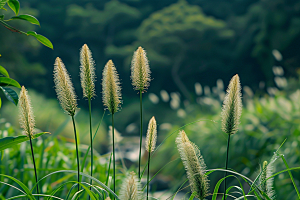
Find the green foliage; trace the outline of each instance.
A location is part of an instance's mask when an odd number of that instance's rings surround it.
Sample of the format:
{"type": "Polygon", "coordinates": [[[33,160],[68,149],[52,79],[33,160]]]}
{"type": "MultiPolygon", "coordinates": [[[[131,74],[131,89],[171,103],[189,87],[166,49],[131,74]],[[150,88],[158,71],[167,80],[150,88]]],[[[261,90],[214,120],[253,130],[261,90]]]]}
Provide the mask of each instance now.
{"type": "MultiPolygon", "coordinates": [[[[42,190],[42,194],[51,194],[55,189],[60,188],[56,193],[52,195],[59,197],[64,197],[66,193],[70,190],[73,184],[70,180],[76,180],[75,175],[78,171],[74,171],[75,174],[67,172],[63,173],[54,173],[50,175],[52,172],[62,170],[76,169],[75,145],[73,140],[62,136],[57,137],[53,137],[53,134],[49,135],[45,134],[45,135],[34,140],[33,139],[35,157],[39,176],[41,180],[45,175],[49,175],[40,181],[40,185],[43,185],[42,190]],[[66,183],[63,188],[60,187],[62,183],[66,183]]],[[[6,174],[11,176],[23,183],[28,183],[29,185],[33,185],[34,172],[32,168],[33,166],[30,151],[30,146],[26,142],[19,145],[15,145],[8,149],[6,149],[1,153],[3,157],[0,161],[0,174],[6,174]]],[[[108,165],[103,164],[109,159],[109,155],[101,155],[96,151],[94,149],[94,177],[97,177],[97,180],[105,184],[106,178],[105,174],[107,171],[108,165]]],[[[5,137],[10,137],[18,133],[12,126],[3,119],[1,119],[0,128],[1,129],[0,138],[5,137]]],[[[1,183],[0,188],[0,193],[4,198],[12,197],[12,194],[16,195],[21,193],[9,186],[1,183]]],[[[80,151],[85,154],[87,150],[87,145],[80,145],[80,151]]],[[[90,162],[87,161],[83,173],[87,174],[89,168],[90,162]]],[[[120,184],[122,176],[119,176],[116,183],[120,184]]],[[[89,182],[89,179],[83,177],[82,182],[89,182]]],[[[16,185],[13,181],[6,181],[8,184],[16,185]]],[[[0,181],[4,181],[4,177],[0,177],[0,181]]],[[[74,196],[75,190],[70,193],[74,196]]],[[[87,177],[89,175],[83,175],[87,177]]]]}
{"type": "Polygon", "coordinates": [[[20,4],[18,0],[11,0],[5,1],[1,0],[0,5],[0,9],[5,7],[6,2],[8,5],[15,14],[15,16],[11,17],[12,18],[6,20],[4,19],[4,15],[1,16],[0,23],[2,25],[6,28],[13,32],[16,32],[21,33],[27,35],[31,35],[35,37],[39,42],[52,49],[53,49],[53,46],[51,42],[47,38],[32,31],[28,31],[27,33],[13,27],[6,23],[7,21],[14,20],[24,20],[36,25],[40,25],[39,21],[33,16],[26,14],[22,15],[18,15],[19,13],[20,8],[20,4]]]}
{"type": "Polygon", "coordinates": [[[17,19],[21,19],[29,22],[36,25],[40,25],[39,21],[33,16],[26,14],[23,15],[15,16],[10,19],[12,20],[17,19]]]}
{"type": "Polygon", "coordinates": [[[7,2],[8,6],[12,9],[10,10],[13,10],[16,16],[18,15],[20,7],[20,4],[18,0],[8,0],[7,2]]]}
{"type": "MultiPolygon", "coordinates": [[[[300,106],[299,108],[300,90],[296,90],[290,94],[283,92],[279,92],[274,96],[254,97],[253,99],[244,94],[244,106],[238,133],[232,137],[231,143],[230,162],[229,168],[233,169],[243,174],[248,177],[255,175],[258,167],[262,160],[266,160],[273,155],[274,150],[287,138],[287,140],[282,148],[285,158],[291,162],[290,165],[296,167],[299,162],[300,151],[298,151],[300,131],[299,120],[300,106]]],[[[196,122],[184,128],[190,140],[200,147],[204,159],[208,167],[212,169],[221,167],[225,167],[219,162],[223,160],[226,153],[227,136],[220,131],[221,125],[221,119],[220,115],[221,107],[221,101],[216,101],[214,97],[204,96],[199,99],[198,105],[191,105],[184,110],[189,113],[185,119],[185,123],[197,120],[196,122]],[[210,110],[220,110],[216,113],[211,112],[211,114],[202,112],[203,107],[211,107],[210,110]],[[193,112],[189,112],[192,108],[193,112]]],[[[174,161],[172,165],[166,167],[163,173],[167,176],[172,176],[177,180],[183,181],[186,178],[181,176],[184,174],[183,167],[177,159],[177,154],[173,142],[175,136],[172,135],[161,147],[155,156],[156,162],[152,166],[154,171],[158,171],[164,164],[165,157],[173,158],[174,161]]],[[[277,196],[283,196],[292,199],[296,199],[296,194],[294,191],[292,184],[285,184],[281,182],[287,178],[289,174],[283,174],[275,178],[275,189],[277,196]]],[[[211,185],[215,185],[220,176],[213,174],[209,176],[211,185]]],[[[296,183],[300,181],[299,171],[292,171],[296,183]]],[[[283,163],[276,162],[274,165],[276,169],[283,169],[283,163]]],[[[169,133],[178,128],[175,125],[169,133]]],[[[234,183],[233,181],[228,183],[234,183]]]]}
{"type": "MultiPolygon", "coordinates": [[[[31,44],[16,50],[16,46],[23,43],[21,38],[16,38],[0,31],[0,38],[4,38],[3,43],[7,54],[2,66],[9,66],[11,77],[42,90],[52,91],[52,85],[44,81],[45,77],[50,74],[45,66],[49,66],[49,58],[55,54],[63,55],[68,63],[78,63],[74,51],[79,48],[84,40],[96,50],[94,54],[103,55],[97,65],[102,66],[110,58],[116,59],[116,64],[120,70],[120,77],[127,73],[133,50],[139,45],[144,46],[147,50],[155,81],[151,88],[151,92],[163,89],[170,91],[180,90],[180,93],[171,93],[171,100],[163,100],[153,105],[150,100],[154,93],[145,96],[145,120],[158,113],[158,122],[162,123],[158,139],[166,138],[152,159],[152,171],[163,171],[159,175],[171,182],[174,191],[184,186],[185,179],[183,167],[174,148],[175,133],[180,125],[185,124],[185,129],[191,140],[198,145],[209,168],[220,168],[226,149],[226,136],[220,130],[220,112],[224,90],[214,86],[212,95],[205,88],[205,95],[193,94],[192,87],[195,82],[210,86],[218,77],[229,77],[233,71],[242,72],[243,85],[248,84],[255,88],[260,80],[265,80],[269,86],[273,84],[272,65],[282,62],[286,70],[293,75],[298,68],[299,52],[294,50],[300,35],[298,10],[300,4],[296,1],[284,2],[280,0],[252,1],[233,1],[229,2],[217,0],[207,1],[190,0],[186,1],[180,0],[176,3],[169,1],[129,2],[111,1],[91,2],[66,0],[52,5],[48,1],[28,0],[27,9],[31,15],[19,15],[19,5],[17,0],[0,0],[0,10],[7,4],[16,15],[6,20],[0,15],[0,24],[12,31],[34,36],[27,39],[31,44]],[[46,38],[32,31],[25,32],[19,31],[40,24],[34,16],[38,15],[40,20],[52,16],[51,20],[44,29],[60,47],[54,54],[50,49],[38,51],[38,41],[53,49],[52,43],[46,38]],[[272,52],[276,48],[287,58],[283,61],[274,59],[272,52]],[[17,23],[22,20],[27,20],[29,27],[17,23]],[[30,47],[32,55],[25,54],[30,47]],[[17,29],[10,25],[16,21],[17,29]],[[42,59],[35,63],[36,56],[42,59]],[[171,108],[166,108],[170,102],[171,108]],[[58,25],[62,30],[57,31],[58,25]]],[[[289,88],[289,92],[278,92],[273,96],[259,91],[253,99],[250,95],[243,96],[245,107],[241,120],[240,132],[232,137],[231,163],[229,167],[241,173],[230,171],[242,178],[232,180],[233,175],[226,177],[231,185],[226,192],[231,195],[238,191],[241,200],[254,195],[261,198],[257,190],[246,193],[240,180],[249,181],[247,177],[255,177],[260,161],[270,157],[282,141],[288,138],[282,150],[293,170],[284,162],[287,170],[275,174],[275,189],[278,196],[292,199],[296,198],[295,188],[299,185],[299,168],[293,166],[299,163],[299,108],[300,91],[289,88]]],[[[54,129],[54,135],[37,138],[34,143],[40,177],[46,177],[41,182],[43,193],[61,197],[86,198],[87,192],[96,198],[104,194],[89,189],[87,184],[80,184],[85,190],[75,194],[76,181],[72,174],[77,172],[65,170],[76,169],[74,142],[68,134],[72,128],[66,119],[59,114],[60,110],[54,101],[36,95],[35,102],[40,128],[47,130],[54,129]],[[60,134],[66,126],[65,135],[60,134]]],[[[20,185],[33,200],[31,192],[33,172],[29,146],[23,143],[3,151],[0,163],[0,174],[10,174],[5,177],[0,177],[0,198],[4,199],[20,193],[7,183],[15,186],[20,185]]],[[[94,177],[109,184],[107,173],[111,174],[109,158],[109,154],[100,156],[96,151],[94,177]]],[[[130,101],[115,119],[122,128],[137,121],[137,102],[130,101]]],[[[20,133],[0,119],[0,137],[13,137],[20,133]]],[[[223,180],[217,172],[223,170],[215,170],[208,175],[215,188],[213,198],[217,199],[216,193],[223,180]]],[[[83,139],[86,133],[87,116],[83,108],[76,119],[81,126],[80,131],[83,139]]],[[[10,78],[6,70],[0,67],[2,86],[18,86],[17,82],[10,78]]],[[[16,92],[9,88],[1,87],[2,91],[9,100],[17,104],[16,92]]],[[[17,123],[17,115],[13,114],[12,103],[0,113],[7,118],[13,118],[17,123]]],[[[101,143],[98,141],[98,150],[106,151],[109,146],[104,138],[105,130],[102,134],[101,143]]],[[[89,156],[87,146],[80,144],[80,151],[89,156]]],[[[130,79],[124,80],[124,91],[128,90],[130,79]]],[[[90,163],[86,162],[81,165],[84,170],[90,169],[90,163]]],[[[121,182],[122,174],[117,174],[117,189],[121,182]]],[[[285,166],[277,161],[274,166],[279,170],[285,166]]],[[[83,182],[89,182],[88,171],[84,171],[85,175],[83,182]]],[[[132,94],[128,93],[124,98],[124,103],[128,102],[132,94]]],[[[77,72],[74,66],[71,73],[77,72]]],[[[299,82],[294,86],[299,89],[299,82]]],[[[122,168],[118,172],[127,170],[122,168]]]]}
{"type": "MultiPolygon", "coordinates": [[[[10,78],[8,73],[4,67],[0,66],[0,88],[3,93],[7,99],[11,102],[16,105],[18,104],[18,96],[16,92],[12,89],[10,88],[6,86],[9,86],[14,87],[21,88],[20,84],[16,81],[10,78]]],[[[0,99],[0,109],[2,102],[0,97],[0,99]]]]}
{"type": "Polygon", "coordinates": [[[10,78],[9,77],[9,75],[7,71],[4,67],[0,66],[0,73],[6,77],[10,78]]]}
{"type": "MultiPolygon", "coordinates": [[[[29,138],[27,136],[23,135],[21,136],[9,137],[5,137],[0,139],[0,151],[3,151],[5,149],[10,148],[20,143],[27,141],[29,141],[29,138]]],[[[45,134],[46,133],[48,132],[41,132],[43,133],[38,133],[33,135],[33,139],[37,139],[36,138],[41,136],[45,134]]]]}
{"type": "Polygon", "coordinates": [[[12,89],[7,87],[0,87],[0,88],[4,94],[7,99],[11,102],[16,105],[18,104],[18,96],[16,92],[12,89]]]}

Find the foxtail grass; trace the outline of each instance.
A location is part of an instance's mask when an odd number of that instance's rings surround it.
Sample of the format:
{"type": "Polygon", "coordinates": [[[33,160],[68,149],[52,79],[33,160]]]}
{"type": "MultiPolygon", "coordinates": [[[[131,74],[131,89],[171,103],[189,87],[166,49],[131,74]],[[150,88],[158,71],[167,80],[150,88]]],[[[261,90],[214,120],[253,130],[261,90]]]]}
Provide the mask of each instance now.
{"type": "MultiPolygon", "coordinates": [[[[240,123],[240,118],[242,110],[241,91],[239,76],[236,74],[231,80],[229,84],[225,98],[223,103],[222,114],[221,112],[222,122],[222,130],[228,135],[227,148],[225,167],[226,171],[228,168],[228,161],[230,142],[230,136],[234,134],[238,131],[238,126],[240,123]]],[[[224,193],[226,193],[226,178],[224,181],[224,193]]],[[[225,173],[225,178],[227,175],[227,170],[225,173]]]]}
{"type": "MultiPolygon", "coordinates": [[[[88,99],[89,113],[90,132],[91,156],[91,170],[90,174],[92,178],[93,174],[93,141],[92,124],[91,103],[92,98],[95,96],[95,83],[94,85],[95,79],[95,69],[94,65],[95,65],[94,61],[92,57],[92,54],[90,50],[86,44],[84,44],[80,51],[80,64],[81,62],[80,70],[81,86],[83,90],[83,96],[88,99]]],[[[92,180],[90,180],[90,184],[92,184],[92,180]]]]}
{"type": "Polygon", "coordinates": [[[148,126],[147,134],[146,139],[146,149],[148,152],[148,163],[147,180],[147,200],[148,200],[149,188],[149,183],[150,165],[151,151],[152,153],[155,149],[157,137],[157,124],[155,119],[154,116],[150,119],[148,126]]]}
{"type": "Polygon", "coordinates": [[[73,125],[74,133],[76,148],[77,161],[77,165],[78,175],[77,173],[78,181],[78,192],[80,188],[79,184],[80,180],[80,173],[79,154],[77,137],[75,120],[74,118],[77,107],[77,103],[76,96],[70,77],[63,63],[60,58],[57,57],[55,61],[54,70],[54,80],[56,93],[62,108],[64,109],[67,114],[71,116],[73,125]]]}
{"type": "Polygon", "coordinates": [[[120,193],[120,200],[140,200],[142,199],[141,184],[136,176],[137,175],[133,172],[130,172],[129,176],[128,174],[127,176],[123,182],[122,185],[120,193]]]}
{"type": "Polygon", "coordinates": [[[119,79],[116,69],[112,61],[113,60],[109,60],[105,66],[103,71],[102,88],[102,97],[104,106],[109,110],[112,116],[112,135],[113,141],[112,139],[113,147],[113,183],[114,193],[115,191],[115,145],[114,124],[114,115],[118,110],[119,112],[121,101],[121,89],[119,79]]]}
{"type": "MultiPolygon", "coordinates": [[[[261,170],[261,174],[259,178],[258,184],[260,185],[260,189],[271,199],[275,199],[275,193],[273,189],[273,183],[274,179],[268,177],[271,177],[273,173],[273,167],[272,162],[268,164],[268,162],[264,160],[263,165],[261,170]]],[[[264,196],[263,199],[265,199],[264,196]]]]}
{"type": "Polygon", "coordinates": [[[208,191],[209,185],[207,177],[205,174],[206,170],[206,166],[203,158],[198,147],[195,144],[191,142],[190,141],[186,134],[182,129],[179,133],[178,137],[176,139],[177,148],[180,154],[181,159],[186,170],[192,193],[198,198],[202,200],[207,196],[208,196],[208,191]]]}
{"type": "MultiPolygon", "coordinates": [[[[23,128],[25,135],[29,138],[31,149],[32,158],[34,167],[35,176],[36,184],[37,182],[38,183],[38,179],[35,161],[34,155],[32,142],[35,124],[35,121],[32,109],[31,102],[30,98],[27,91],[24,86],[22,86],[21,91],[19,97],[18,105],[19,109],[19,114],[20,118],[19,119],[21,128],[23,128]]],[[[38,184],[37,185],[37,194],[39,194],[39,189],[38,184]]]]}
{"type": "Polygon", "coordinates": [[[146,55],[146,51],[141,47],[139,47],[134,53],[131,64],[131,76],[132,84],[135,90],[138,90],[140,94],[140,140],[139,157],[138,176],[140,180],[141,176],[141,156],[142,144],[143,126],[143,122],[142,101],[142,93],[144,93],[147,89],[149,87],[151,78],[150,77],[150,73],[149,63],[148,59],[146,55]]]}

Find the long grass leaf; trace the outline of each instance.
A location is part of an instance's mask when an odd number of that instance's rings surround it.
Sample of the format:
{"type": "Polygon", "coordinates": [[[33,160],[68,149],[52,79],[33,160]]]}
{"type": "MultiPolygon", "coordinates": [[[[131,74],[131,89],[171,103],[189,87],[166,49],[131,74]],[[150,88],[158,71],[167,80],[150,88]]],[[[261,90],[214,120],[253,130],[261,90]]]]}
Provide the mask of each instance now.
{"type": "MultiPolygon", "coordinates": [[[[115,197],[118,199],[120,198],[113,192],[113,191],[100,181],[95,178],[90,176],[90,175],[79,172],[81,173],[79,174],[89,179],[92,179],[93,180],[104,188],[108,191],[115,197]]],[[[77,171],[71,170],[58,170],[60,171],[56,171],[49,174],[41,178],[38,182],[39,182],[44,179],[54,174],[61,173],[73,173],[77,174],[77,171]]],[[[36,183],[33,187],[33,190],[36,186],[36,183]]]]}
{"type": "Polygon", "coordinates": [[[18,188],[10,184],[3,182],[0,181],[1,184],[4,184],[10,186],[10,187],[15,189],[19,191],[24,194],[27,194],[25,192],[18,188]]]}
{"type": "MultiPolygon", "coordinates": [[[[298,196],[298,199],[300,199],[300,194],[298,189],[296,185],[292,174],[290,170],[288,172],[291,180],[298,196]]],[[[280,156],[282,159],[287,169],[290,169],[284,157],[285,156],[281,154],[280,156]]]]}
{"type": "Polygon", "coordinates": [[[31,192],[22,182],[15,178],[8,175],[0,174],[0,176],[2,176],[10,179],[17,183],[18,185],[22,187],[22,188],[25,192],[27,195],[27,197],[31,199],[31,200],[35,200],[35,199],[31,192]]]}

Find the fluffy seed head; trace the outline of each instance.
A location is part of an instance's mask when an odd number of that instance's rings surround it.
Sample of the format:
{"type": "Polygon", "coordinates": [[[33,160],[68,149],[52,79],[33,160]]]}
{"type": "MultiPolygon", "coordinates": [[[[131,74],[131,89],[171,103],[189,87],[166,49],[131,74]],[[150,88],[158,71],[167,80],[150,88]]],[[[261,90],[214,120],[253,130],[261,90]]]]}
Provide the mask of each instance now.
{"type": "Polygon", "coordinates": [[[95,95],[95,83],[94,85],[95,79],[95,70],[94,66],[95,64],[90,50],[86,44],[84,44],[80,51],[80,64],[81,62],[80,71],[81,84],[83,91],[83,96],[89,99],[93,98],[95,95]]]}
{"type": "Polygon", "coordinates": [[[116,113],[119,109],[121,102],[121,89],[118,75],[115,67],[112,61],[113,60],[109,60],[105,66],[103,72],[102,89],[103,99],[103,103],[112,114],[116,113]]]}
{"type": "Polygon", "coordinates": [[[151,78],[150,77],[150,73],[149,63],[146,54],[145,50],[141,47],[139,47],[134,53],[131,64],[131,72],[132,86],[133,84],[135,90],[139,90],[139,91],[143,92],[149,87],[151,78]]]}
{"type": "Polygon", "coordinates": [[[65,112],[71,116],[74,116],[77,108],[77,104],[75,92],[69,75],[63,63],[59,57],[57,57],[55,61],[54,70],[54,75],[55,89],[60,103],[65,112]]]}
{"type": "Polygon", "coordinates": [[[155,148],[156,144],[157,136],[157,126],[156,121],[154,115],[150,120],[148,126],[147,134],[146,139],[146,150],[149,152],[153,152],[155,148]]]}
{"type": "Polygon", "coordinates": [[[140,200],[142,199],[141,184],[138,180],[134,172],[130,172],[130,173],[126,178],[123,183],[122,186],[120,193],[120,200],[140,200]]]}
{"type": "Polygon", "coordinates": [[[238,130],[238,126],[240,123],[240,118],[242,110],[241,91],[239,76],[236,74],[231,80],[228,87],[226,96],[225,97],[223,104],[222,113],[221,112],[222,122],[222,130],[226,133],[231,135],[232,134],[236,133],[238,130]]]}
{"type": "Polygon", "coordinates": [[[29,99],[28,93],[24,86],[22,86],[21,91],[19,97],[18,105],[19,109],[19,120],[21,128],[23,128],[24,131],[27,136],[33,138],[33,135],[35,124],[34,116],[32,110],[30,98],[29,99]]]}
{"type": "MultiPolygon", "coordinates": [[[[272,176],[273,172],[273,163],[271,159],[271,161],[268,165],[268,162],[266,161],[263,162],[263,166],[261,172],[261,174],[259,178],[258,184],[260,185],[260,189],[271,199],[275,199],[275,193],[273,189],[273,183],[274,179],[272,178],[267,180],[268,177],[272,176]]],[[[265,199],[265,197],[261,197],[264,199],[265,199]]]]}
{"type": "Polygon", "coordinates": [[[196,193],[196,197],[202,200],[207,196],[208,196],[208,191],[209,185],[207,177],[205,174],[206,166],[204,162],[204,160],[200,153],[200,151],[196,145],[189,140],[185,132],[183,130],[179,132],[179,136],[176,138],[176,142],[178,150],[184,166],[186,170],[192,192],[192,193],[196,193]]]}

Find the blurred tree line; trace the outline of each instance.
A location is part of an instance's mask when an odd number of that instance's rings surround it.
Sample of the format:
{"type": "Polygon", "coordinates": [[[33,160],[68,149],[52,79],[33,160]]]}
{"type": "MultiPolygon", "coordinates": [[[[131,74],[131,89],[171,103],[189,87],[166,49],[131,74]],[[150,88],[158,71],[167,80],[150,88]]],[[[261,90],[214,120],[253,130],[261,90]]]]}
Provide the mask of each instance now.
{"type": "MultiPolygon", "coordinates": [[[[154,1],[130,0],[126,1],[108,0],[99,1],[95,0],[51,0],[47,1],[29,0],[21,0],[22,12],[35,15],[42,23],[42,27],[36,28],[29,24],[22,29],[35,29],[50,39],[54,46],[54,51],[43,47],[32,38],[26,38],[22,35],[18,36],[3,27],[0,28],[0,42],[1,64],[7,67],[12,77],[28,87],[34,88],[50,97],[55,97],[53,86],[52,74],[55,57],[61,57],[72,76],[79,97],[81,98],[79,76],[79,49],[85,43],[89,45],[96,63],[98,82],[97,93],[99,98],[101,89],[100,85],[102,69],[109,58],[113,60],[120,74],[122,81],[124,100],[137,95],[132,89],[130,78],[130,63],[134,50],[140,45],[147,50],[153,79],[149,91],[157,91],[164,89],[170,92],[179,91],[185,98],[192,102],[194,98],[194,82],[199,82],[203,85],[214,85],[217,79],[222,78],[226,83],[236,72],[240,75],[243,85],[248,85],[256,90],[260,81],[264,81],[269,86],[273,85],[273,79],[272,66],[279,64],[284,67],[287,76],[295,76],[299,72],[300,52],[298,45],[300,41],[300,1],[294,0],[209,0],[174,0],[154,1]],[[281,61],[276,61],[271,53],[276,48],[285,58],[281,61]]],[[[12,22],[15,27],[25,26],[24,23],[12,22]]]]}

